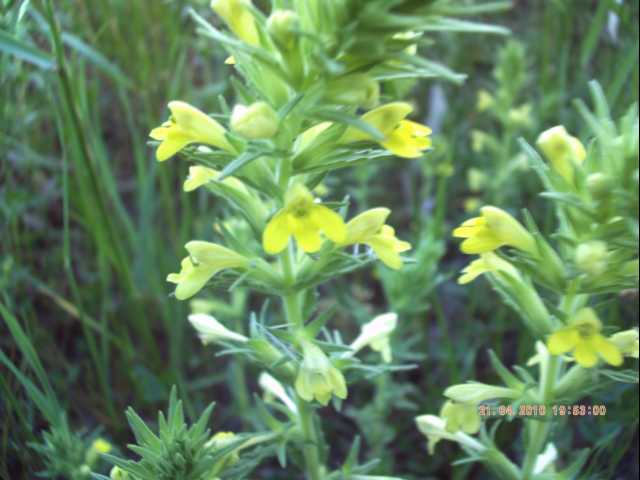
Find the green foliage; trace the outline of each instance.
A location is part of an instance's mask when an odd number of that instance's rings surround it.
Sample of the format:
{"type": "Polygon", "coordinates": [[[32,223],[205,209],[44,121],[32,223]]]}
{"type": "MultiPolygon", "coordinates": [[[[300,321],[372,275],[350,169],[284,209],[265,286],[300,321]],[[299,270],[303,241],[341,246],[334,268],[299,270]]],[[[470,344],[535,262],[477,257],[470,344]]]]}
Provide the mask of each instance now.
{"type": "Polygon", "coordinates": [[[234,438],[222,445],[211,439],[210,431],[207,427],[214,405],[212,404],[204,410],[197,421],[189,427],[185,422],[182,401],[177,399],[177,391],[175,387],[171,390],[167,415],[158,412],[158,433],[156,434],[132,408],[127,409],[126,416],[137,443],[127,447],[141,458],[138,460],[125,460],[115,457],[107,457],[121,470],[130,474],[132,480],[169,480],[178,478],[186,480],[204,480],[220,474],[229,462],[234,463],[229,457],[247,439],[242,437],[234,438]]]}
{"type": "MultiPolygon", "coordinates": [[[[318,17],[329,41],[301,32],[306,58],[312,58],[318,85],[277,109],[281,119],[319,104],[303,122],[330,119],[338,123],[312,150],[296,157],[295,169],[336,199],[348,198],[351,212],[384,205],[391,208],[398,236],[413,244],[399,273],[378,265],[363,247],[331,258],[331,275],[347,274],[320,287],[317,310],[309,309],[310,329],[343,346],[378,312],[394,309],[401,317],[391,341],[393,365],[379,367],[379,352],[363,351],[346,376],[359,381],[340,410],[324,409],[322,427],[331,445],[325,456],[332,478],[367,478],[365,471],[405,478],[494,478],[496,474],[460,459],[460,450],[441,441],[434,456],[426,457],[424,440],[413,424],[415,414],[438,411],[446,386],[473,378],[492,384],[505,381],[485,359],[484,350],[490,346],[521,383],[535,384],[536,369],[522,367],[534,353],[531,332],[520,325],[519,315],[482,280],[463,287],[455,285],[455,275],[465,261],[448,237],[449,228],[484,203],[500,204],[516,216],[525,207],[585,294],[590,294],[608,333],[633,326],[637,313],[637,280],[621,267],[637,249],[637,179],[633,172],[638,82],[638,3],[632,2],[570,0],[541,2],[462,1],[340,2],[337,11],[318,17]],[[357,145],[328,156],[324,147],[359,119],[355,113],[328,109],[347,68],[374,56],[385,61],[375,70],[383,102],[411,97],[417,120],[433,127],[434,149],[424,161],[393,161],[381,148],[357,145]],[[580,195],[551,184],[541,199],[539,165],[545,178],[553,174],[519,138],[533,146],[538,132],[562,122],[589,150],[580,195]],[[593,240],[606,242],[609,262],[604,275],[584,274],[575,261],[576,246],[593,240]],[[411,26],[425,34],[416,44],[421,59],[404,55],[412,37],[389,38],[411,26]],[[601,200],[597,199],[598,178],[587,193],[586,179],[597,170],[609,173],[601,200]],[[572,239],[558,226],[557,205],[580,230],[572,239]],[[530,104],[528,125],[513,124],[508,111],[530,104]],[[480,89],[499,99],[490,110],[476,111],[480,89]],[[587,102],[592,78],[599,82],[598,102],[587,102]],[[485,134],[483,151],[473,151],[474,130],[485,134]],[[358,429],[363,445],[345,460],[358,429]],[[345,63],[331,61],[339,51],[355,55],[345,63]],[[626,220],[608,225],[605,220],[617,211],[626,220]],[[597,106],[572,108],[573,100],[597,106]],[[631,288],[613,296],[621,283],[631,288]]],[[[219,427],[237,431],[287,430],[279,439],[241,452],[242,461],[227,467],[221,478],[285,478],[282,469],[297,471],[302,464],[300,431],[291,428],[290,412],[274,399],[258,400],[255,378],[274,361],[259,361],[249,348],[227,345],[215,357],[188,331],[187,306],[171,297],[165,281],[190,238],[218,238],[242,253],[260,248],[235,206],[218,200],[205,189],[188,195],[179,190],[187,171],[184,160],[157,165],[147,140],[148,131],[166,117],[164,106],[169,99],[182,98],[227,123],[235,101],[249,103],[256,97],[226,65],[223,44],[254,55],[227,35],[211,38],[212,31],[189,13],[191,7],[220,33],[224,31],[204,0],[160,2],[55,0],[52,14],[41,0],[0,0],[0,299],[4,322],[0,322],[0,479],[30,479],[43,470],[61,478],[80,474],[94,431],[106,431],[115,446],[132,441],[122,411],[131,404],[152,430],[158,405],[164,405],[172,385],[178,385],[188,418],[195,418],[214,397],[219,427]]],[[[636,477],[638,394],[622,382],[637,383],[637,367],[605,368],[586,380],[590,395],[608,405],[607,417],[566,420],[553,433],[556,447],[583,453],[558,459],[558,472],[539,477],[628,478],[636,477]]],[[[256,311],[264,341],[295,364],[297,350],[289,348],[276,304],[246,290],[257,285],[230,272],[213,280],[198,300],[227,327],[247,336],[249,312],[256,311]]],[[[510,459],[520,458],[524,451],[516,421],[504,421],[492,437],[510,459]]],[[[287,84],[300,85],[294,70],[275,53],[261,59],[268,71],[287,84]]],[[[194,150],[184,158],[239,174],[239,163],[194,150]]],[[[554,316],[562,319],[553,289],[540,285],[540,294],[554,316]]],[[[264,34],[270,1],[255,0],[255,13],[264,34]]],[[[329,277],[309,269],[305,288],[314,288],[329,277]]],[[[275,0],[277,8],[329,3],[275,0]]],[[[259,141],[251,141],[250,152],[278,153],[259,141]]],[[[104,462],[93,465],[94,478],[107,473],[104,462]]]]}

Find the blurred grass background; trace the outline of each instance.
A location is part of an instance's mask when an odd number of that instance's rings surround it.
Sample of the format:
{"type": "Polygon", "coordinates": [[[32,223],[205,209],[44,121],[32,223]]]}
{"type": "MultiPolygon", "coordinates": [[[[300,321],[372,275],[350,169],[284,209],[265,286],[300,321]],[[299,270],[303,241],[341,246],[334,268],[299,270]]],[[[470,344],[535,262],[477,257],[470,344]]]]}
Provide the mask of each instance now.
{"type": "MultiPolygon", "coordinates": [[[[212,399],[218,403],[214,420],[217,429],[236,430],[258,428],[249,397],[257,390],[254,372],[247,366],[247,387],[227,387],[229,376],[244,376],[244,368],[201,347],[186,325],[187,306],[171,298],[165,276],[177,268],[184,243],[206,230],[224,209],[210,197],[183,193],[180,187],[188,166],[176,160],[159,166],[146,144],[148,131],[166,117],[166,101],[179,98],[210,112],[219,111],[218,94],[233,102],[224,51],[208,39],[199,37],[185,12],[187,5],[208,13],[206,1],[56,0],[50,12],[41,1],[0,0],[0,301],[3,317],[17,319],[40,359],[53,392],[79,435],[97,431],[121,446],[131,439],[122,411],[130,404],[149,418],[166,403],[171,385],[177,385],[192,418],[212,399]]],[[[470,189],[467,175],[470,167],[495,174],[518,156],[517,137],[533,142],[540,130],[561,123],[579,135],[581,126],[571,100],[588,97],[587,82],[595,77],[603,86],[615,118],[638,98],[638,4],[634,1],[549,0],[544,2],[519,0],[512,9],[489,19],[512,30],[512,38],[445,34],[422,53],[469,76],[462,86],[432,82],[388,85],[387,89],[411,89],[421,118],[435,129],[436,150],[419,162],[394,161],[340,173],[340,181],[327,183],[334,195],[350,194],[359,210],[377,205],[390,205],[402,237],[412,241],[417,262],[398,273],[381,268],[352,275],[324,290],[325,298],[337,297],[341,308],[333,324],[343,332],[357,332],[352,314],[361,322],[382,311],[397,310],[402,322],[393,347],[398,361],[420,366],[403,374],[381,375],[355,389],[341,414],[333,413],[324,426],[330,437],[343,439],[346,450],[356,430],[361,430],[370,455],[382,458],[382,470],[411,478],[485,478],[473,467],[450,468],[456,448],[442,444],[431,458],[412,422],[415,414],[439,410],[443,387],[471,378],[492,381],[485,350],[493,347],[507,364],[523,364],[533,351],[532,340],[518,325],[517,318],[481,280],[463,288],[455,284],[456,272],[467,262],[449,239],[451,228],[468,215],[469,200],[496,203],[516,213],[524,206],[550,231],[554,221],[548,205],[536,195],[541,188],[529,170],[516,168],[499,184],[494,174],[481,189],[470,189]],[[504,94],[514,106],[530,103],[529,123],[516,126],[478,111],[475,100],[480,89],[504,94]],[[472,149],[472,129],[488,133],[499,141],[500,155],[487,155],[472,149]]],[[[589,465],[592,478],[631,478],[638,473],[638,393],[620,388],[607,393],[608,417],[583,421],[566,441],[578,447],[598,438],[601,446],[589,465]]],[[[45,465],[26,444],[38,440],[48,421],[3,361],[0,379],[0,479],[30,478],[45,465]]],[[[216,292],[218,318],[240,323],[260,304],[244,295],[216,292]]],[[[0,325],[0,347],[7,361],[29,376],[28,363],[3,321],[0,325]]],[[[637,292],[610,305],[612,323],[638,317],[637,292]]],[[[295,478],[266,465],[260,478],[295,478]]],[[[507,442],[515,428],[505,424],[500,435],[507,442]]],[[[336,464],[343,455],[338,443],[336,464]]]]}

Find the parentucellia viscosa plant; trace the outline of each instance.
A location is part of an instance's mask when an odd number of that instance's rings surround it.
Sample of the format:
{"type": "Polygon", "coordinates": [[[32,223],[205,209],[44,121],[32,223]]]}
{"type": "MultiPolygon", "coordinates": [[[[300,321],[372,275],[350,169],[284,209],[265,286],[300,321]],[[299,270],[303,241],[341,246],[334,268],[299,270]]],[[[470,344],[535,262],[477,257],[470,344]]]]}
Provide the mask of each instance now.
{"type": "Polygon", "coordinates": [[[158,437],[132,412],[128,414],[139,444],[131,448],[142,457],[140,461],[118,461],[111,478],[204,480],[243,478],[266,452],[277,456],[286,478],[296,478],[302,470],[310,480],[393,478],[367,475],[377,465],[375,459],[359,464],[359,442],[355,439],[351,453],[333,452],[322,431],[321,410],[332,402],[338,409],[352,387],[352,372],[365,368],[356,355],[367,347],[380,352],[380,365],[366,365],[368,372],[389,371],[392,357],[390,338],[399,318],[393,312],[374,317],[349,344],[337,331],[329,331],[333,310],[318,307],[318,285],[377,261],[392,269],[401,269],[412,246],[395,234],[393,212],[383,206],[354,213],[347,198],[320,200],[317,188],[330,173],[349,167],[368,168],[370,162],[400,157],[397,165],[424,157],[432,147],[431,128],[412,119],[413,105],[387,94],[384,82],[433,76],[458,83],[464,77],[416,54],[418,45],[426,43],[425,32],[443,31],[505,33],[505,29],[451,18],[460,14],[484,13],[505,8],[503,1],[476,5],[458,1],[318,0],[273,1],[267,17],[247,0],[213,0],[210,5],[225,28],[217,28],[193,10],[189,11],[203,35],[228,51],[226,63],[236,95],[232,110],[221,98],[219,114],[210,115],[183,101],[169,102],[170,118],[150,132],[160,163],[176,156],[191,164],[184,186],[186,193],[203,187],[229,204],[229,217],[209,219],[216,225],[209,238],[189,241],[177,272],[168,275],[178,300],[190,299],[204,289],[248,290],[265,296],[260,315],[252,315],[245,333],[228,327],[204,312],[193,313],[189,319],[203,343],[223,345],[227,353],[257,364],[264,370],[258,384],[277,402],[259,406],[271,431],[257,434],[227,434],[205,441],[202,421],[187,429],[173,396],[168,421],[161,417],[158,437]],[[261,454],[252,455],[247,449],[259,444],[261,454]]]}
{"type": "Polygon", "coordinates": [[[489,360],[503,384],[495,385],[474,382],[447,387],[443,394],[446,398],[439,415],[423,415],[416,418],[417,426],[428,438],[429,451],[433,453],[437,442],[443,439],[457,442],[467,454],[469,460],[482,462],[500,478],[515,479],[606,478],[585,476],[583,469],[592,449],[575,450],[567,440],[567,418],[606,415],[606,404],[597,401],[598,395],[616,383],[627,383],[638,389],[638,338],[637,319],[626,319],[623,327],[606,323],[607,304],[626,291],[638,288],[638,112],[636,104],[617,122],[612,121],[602,89],[595,81],[590,85],[596,110],[592,113],[579,101],[577,107],[593,136],[587,146],[561,126],[552,127],[538,136],[537,145],[547,162],[523,140],[522,145],[545,188],[543,196],[553,201],[558,226],[552,238],[542,234],[530,216],[525,216],[526,227],[504,210],[491,206],[482,207],[480,216],[468,220],[453,232],[454,237],[465,238],[460,247],[464,253],[478,256],[462,272],[458,283],[465,284],[484,274],[506,302],[514,308],[535,339],[535,354],[526,365],[537,369],[537,376],[519,365],[509,370],[491,350],[489,360]],[[493,439],[500,422],[494,418],[491,430],[484,427],[491,416],[523,422],[524,428],[522,439],[524,455],[518,466],[508,458],[493,439]],[[561,435],[564,442],[553,441],[561,435]]]}

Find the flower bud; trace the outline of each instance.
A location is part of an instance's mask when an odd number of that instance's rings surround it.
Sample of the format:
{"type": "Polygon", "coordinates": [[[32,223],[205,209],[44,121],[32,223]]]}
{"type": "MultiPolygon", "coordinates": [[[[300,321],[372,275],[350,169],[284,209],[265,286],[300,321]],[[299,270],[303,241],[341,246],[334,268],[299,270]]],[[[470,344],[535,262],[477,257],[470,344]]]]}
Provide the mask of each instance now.
{"type": "Polygon", "coordinates": [[[593,173],[587,176],[586,181],[586,185],[587,189],[592,196],[596,199],[601,199],[605,197],[610,193],[611,189],[611,180],[606,174],[599,172],[593,173]]]}
{"type": "Polygon", "coordinates": [[[243,335],[234,332],[228,329],[214,318],[215,317],[205,314],[192,314],[188,316],[189,321],[195,329],[203,344],[215,343],[216,342],[227,341],[243,343],[247,342],[249,339],[243,335]]]}
{"type": "Polygon", "coordinates": [[[257,46],[260,42],[255,20],[251,11],[247,6],[251,4],[250,0],[212,0],[210,5],[215,12],[227,25],[232,32],[240,39],[250,45],[257,46]]]}
{"type": "Polygon", "coordinates": [[[293,48],[298,38],[297,31],[299,27],[299,17],[296,12],[289,10],[275,10],[270,16],[267,21],[267,30],[277,45],[285,50],[289,50],[293,48]]]}
{"type": "Polygon", "coordinates": [[[111,451],[113,447],[109,442],[102,438],[96,438],[92,443],[86,453],[85,458],[85,463],[89,466],[93,466],[102,454],[105,454],[111,451]]]}
{"type": "Polygon", "coordinates": [[[360,335],[354,341],[350,346],[354,353],[367,346],[376,351],[380,352],[385,363],[390,363],[392,356],[389,340],[390,335],[396,327],[397,323],[397,314],[393,313],[387,313],[378,316],[366,324],[362,326],[360,335]]]}
{"type": "Polygon", "coordinates": [[[462,403],[477,404],[490,399],[516,399],[521,397],[521,392],[515,389],[474,382],[475,383],[469,383],[450,386],[444,392],[444,396],[454,401],[462,403]]]}
{"type": "Polygon", "coordinates": [[[532,118],[531,117],[531,105],[527,103],[519,107],[509,110],[508,115],[508,119],[514,126],[519,127],[527,127],[531,125],[532,118]]]}
{"type": "Polygon", "coordinates": [[[473,192],[479,192],[483,190],[486,186],[488,179],[487,175],[481,170],[476,168],[470,168],[467,173],[467,181],[469,189],[473,192]]]}
{"type": "MultiPolygon", "coordinates": [[[[235,433],[222,431],[220,432],[216,432],[212,437],[205,445],[205,447],[214,449],[214,451],[225,448],[237,440],[235,433]]],[[[239,454],[237,450],[233,450],[233,451],[223,456],[221,460],[218,460],[213,468],[214,472],[220,472],[227,468],[232,466],[239,461],[239,454]]]]}
{"type": "Polygon", "coordinates": [[[111,469],[110,474],[110,479],[113,480],[129,480],[130,478],[129,474],[125,471],[116,466],[115,466],[111,469]]]}
{"type": "Polygon", "coordinates": [[[587,155],[584,147],[578,138],[571,136],[564,127],[560,125],[551,128],[541,133],[537,140],[537,145],[547,158],[555,171],[569,183],[573,183],[574,175],[574,169],[582,163],[587,155]]]}
{"type": "Polygon", "coordinates": [[[591,241],[578,245],[575,252],[575,263],[579,270],[587,274],[594,276],[598,276],[605,272],[607,265],[608,252],[606,243],[599,241],[591,241]]]}
{"type": "Polygon", "coordinates": [[[477,96],[477,102],[476,107],[479,112],[482,112],[490,108],[494,105],[495,101],[493,96],[489,92],[485,90],[479,90],[477,96]]]}
{"type": "Polygon", "coordinates": [[[334,103],[344,105],[360,106],[367,109],[373,108],[377,105],[379,100],[380,88],[378,82],[364,74],[351,74],[330,81],[327,88],[326,99],[334,103]]]}
{"type": "Polygon", "coordinates": [[[277,115],[271,106],[264,102],[257,102],[247,107],[243,105],[236,105],[233,110],[231,118],[231,129],[236,133],[247,139],[267,139],[272,137],[277,133],[279,120],[277,115]]]}
{"type": "Polygon", "coordinates": [[[283,402],[292,413],[297,414],[298,410],[294,402],[289,396],[281,383],[267,372],[262,372],[259,377],[258,382],[260,386],[265,392],[265,394],[273,396],[277,398],[283,402]]]}

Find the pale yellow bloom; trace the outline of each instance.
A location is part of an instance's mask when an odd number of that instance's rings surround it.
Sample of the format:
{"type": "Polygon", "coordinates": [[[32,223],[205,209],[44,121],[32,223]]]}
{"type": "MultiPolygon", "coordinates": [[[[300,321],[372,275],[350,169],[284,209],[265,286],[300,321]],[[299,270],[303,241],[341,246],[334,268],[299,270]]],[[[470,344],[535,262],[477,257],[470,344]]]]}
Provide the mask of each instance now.
{"type": "Polygon", "coordinates": [[[400,253],[407,251],[411,248],[411,244],[407,242],[399,240],[395,235],[394,229],[390,226],[384,224],[391,211],[386,208],[380,207],[365,211],[349,221],[346,227],[346,235],[343,245],[364,244],[372,248],[377,257],[387,266],[394,269],[400,269],[402,266],[402,259],[400,253]]]}
{"type": "Polygon", "coordinates": [[[306,401],[311,402],[314,398],[323,405],[327,405],[332,396],[335,395],[339,398],[343,399],[347,398],[347,387],[344,377],[340,371],[334,366],[321,349],[311,342],[302,340],[303,358],[295,383],[295,388],[299,396],[306,401]]]}
{"type": "Polygon", "coordinates": [[[251,0],[211,0],[211,7],[216,13],[227,25],[232,32],[240,39],[249,45],[256,46],[260,44],[259,36],[254,17],[249,7],[251,4],[251,0]]]}
{"type": "Polygon", "coordinates": [[[236,268],[241,269],[247,267],[249,260],[236,252],[220,245],[202,241],[192,241],[184,245],[190,255],[181,261],[181,269],[179,273],[172,273],[167,276],[167,281],[177,284],[175,295],[177,299],[182,300],[188,299],[202,289],[207,282],[221,270],[236,268]]]}
{"type": "Polygon", "coordinates": [[[616,333],[608,339],[615,344],[623,355],[638,359],[639,357],[639,333],[637,328],[634,328],[616,333]]]}
{"type": "Polygon", "coordinates": [[[322,244],[320,233],[324,233],[327,237],[336,243],[343,243],[346,233],[346,228],[342,216],[325,206],[315,202],[313,196],[303,184],[295,184],[287,193],[284,207],[274,215],[267,225],[263,233],[263,246],[265,251],[270,254],[276,254],[285,249],[292,235],[295,239],[298,245],[303,251],[311,253],[319,250],[322,244]]]}
{"type": "Polygon", "coordinates": [[[585,368],[590,368],[596,365],[599,357],[611,365],[618,366],[622,364],[623,360],[620,350],[616,344],[601,334],[602,325],[594,310],[590,308],[581,308],[570,321],[568,326],[553,333],[547,340],[547,344],[550,354],[557,355],[572,352],[575,360],[579,365],[585,368]]]}
{"type": "Polygon", "coordinates": [[[450,401],[446,401],[442,407],[440,417],[445,420],[446,424],[445,428],[447,432],[452,433],[460,431],[469,434],[474,434],[479,431],[481,424],[481,420],[475,404],[459,403],[450,401]]]}
{"type": "Polygon", "coordinates": [[[189,104],[179,101],[172,101],[168,105],[172,115],[169,120],[150,132],[150,137],[161,142],[156,152],[157,161],[164,161],[171,157],[185,147],[192,144],[204,144],[213,146],[232,153],[237,153],[233,146],[228,142],[225,136],[226,131],[224,127],[207,115],[189,104]]]}
{"type": "MultiPolygon", "coordinates": [[[[399,157],[410,158],[416,158],[422,156],[423,152],[431,147],[432,143],[430,137],[431,129],[424,125],[405,119],[413,110],[410,104],[402,102],[394,102],[380,106],[362,115],[362,120],[381,132],[384,137],[379,143],[383,147],[399,157]]],[[[348,127],[341,138],[339,143],[348,143],[362,141],[371,141],[375,140],[367,133],[354,127],[348,127]]]]}
{"type": "Polygon", "coordinates": [[[462,252],[469,254],[477,254],[489,252],[506,245],[534,254],[537,252],[535,241],[532,235],[515,219],[505,211],[491,206],[481,207],[481,216],[467,220],[459,227],[453,231],[453,236],[466,239],[461,245],[462,252]]]}

